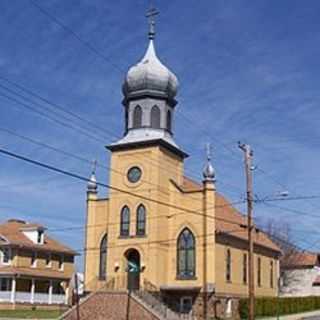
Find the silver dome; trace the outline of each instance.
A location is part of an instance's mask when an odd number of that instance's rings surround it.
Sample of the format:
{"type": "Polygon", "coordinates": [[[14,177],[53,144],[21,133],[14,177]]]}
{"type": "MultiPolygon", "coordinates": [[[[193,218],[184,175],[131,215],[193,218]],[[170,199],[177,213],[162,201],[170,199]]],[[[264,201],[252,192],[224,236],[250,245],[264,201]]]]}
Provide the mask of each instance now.
{"type": "Polygon", "coordinates": [[[146,54],[140,62],[130,68],[125,79],[123,86],[123,93],[126,98],[131,98],[146,94],[161,97],[172,99],[176,96],[179,84],[176,76],[165,66],[161,62],[158,58],[155,51],[153,40],[150,40],[146,54]]]}

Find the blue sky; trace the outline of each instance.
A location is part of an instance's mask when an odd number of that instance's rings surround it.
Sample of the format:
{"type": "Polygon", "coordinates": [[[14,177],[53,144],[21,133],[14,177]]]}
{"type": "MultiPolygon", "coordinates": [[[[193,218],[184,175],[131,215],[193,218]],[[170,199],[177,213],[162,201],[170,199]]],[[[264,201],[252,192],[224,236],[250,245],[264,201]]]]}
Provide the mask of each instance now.
{"type": "MultiPolygon", "coordinates": [[[[190,156],[186,163],[186,174],[200,180],[204,159],[204,144],[211,141],[213,148],[213,161],[217,174],[217,189],[233,201],[243,200],[245,185],[242,154],[237,147],[238,139],[253,146],[255,163],[261,170],[254,171],[254,189],[260,198],[274,196],[278,191],[288,190],[291,196],[320,195],[320,183],[318,169],[320,159],[319,138],[319,81],[320,27],[318,19],[320,2],[311,0],[307,2],[287,0],[230,1],[216,0],[188,1],[177,0],[173,1],[155,1],[160,13],[157,24],[156,49],[161,60],[175,72],[181,83],[175,120],[175,139],[190,156]]],[[[0,2],[1,51],[0,56],[0,145],[12,151],[88,176],[91,170],[89,164],[36,145],[1,131],[5,129],[51,145],[87,159],[97,159],[101,165],[109,166],[109,156],[104,146],[123,134],[123,116],[121,86],[126,70],[140,59],[147,46],[147,23],[144,16],[149,1],[57,0],[38,1],[41,6],[74,31],[101,54],[96,54],[65,30],[53,22],[28,0],[6,0],[0,2]],[[89,137],[69,127],[42,117],[3,96],[11,96],[47,114],[56,109],[35,98],[34,103],[10,94],[8,90],[22,91],[4,81],[3,76],[50,100],[67,110],[93,122],[106,131],[94,129],[73,118],[72,125],[95,137],[89,137]]],[[[83,226],[85,214],[86,184],[0,155],[0,220],[14,217],[42,223],[51,228],[83,226]]],[[[261,223],[274,218],[279,225],[290,224],[294,238],[300,246],[314,250],[320,249],[320,239],[316,226],[320,218],[320,199],[276,202],[271,204],[302,212],[295,212],[256,203],[255,216],[261,223]]],[[[77,250],[83,247],[83,229],[70,232],[50,232],[77,250]]],[[[106,168],[98,167],[98,181],[107,182],[108,174],[106,168]]],[[[72,116],[59,113],[59,119],[72,116]]],[[[105,195],[107,191],[100,188],[100,195],[105,195]]]]}

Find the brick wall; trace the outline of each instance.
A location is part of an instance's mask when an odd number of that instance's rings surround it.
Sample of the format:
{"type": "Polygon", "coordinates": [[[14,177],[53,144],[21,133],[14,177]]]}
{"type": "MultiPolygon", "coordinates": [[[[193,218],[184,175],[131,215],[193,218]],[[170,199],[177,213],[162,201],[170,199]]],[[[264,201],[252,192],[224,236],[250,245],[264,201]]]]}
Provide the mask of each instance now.
{"type": "MultiPolygon", "coordinates": [[[[161,320],[157,317],[146,308],[135,300],[134,298],[129,297],[126,292],[96,292],[90,296],[80,304],[79,308],[80,320],[104,320],[106,319],[111,320],[161,320]]],[[[65,320],[77,320],[77,309],[74,308],[59,319],[65,320]]]]}

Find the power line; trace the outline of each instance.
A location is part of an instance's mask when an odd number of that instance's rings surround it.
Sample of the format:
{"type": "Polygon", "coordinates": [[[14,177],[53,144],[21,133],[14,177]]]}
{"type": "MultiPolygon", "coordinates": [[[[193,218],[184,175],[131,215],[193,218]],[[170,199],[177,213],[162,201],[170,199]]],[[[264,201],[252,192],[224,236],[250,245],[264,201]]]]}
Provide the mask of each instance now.
{"type": "MultiPolygon", "coordinates": [[[[82,122],[87,124],[91,130],[98,129],[101,133],[105,134],[107,131],[109,135],[111,137],[117,138],[121,138],[119,136],[115,136],[113,132],[109,131],[108,132],[108,128],[103,128],[99,126],[95,123],[81,116],[74,112],[70,111],[68,107],[64,107],[61,105],[51,101],[48,99],[18,83],[0,75],[0,79],[3,80],[19,89],[20,90],[28,94],[61,111],[62,112],[67,114],[77,119],[82,122]]],[[[13,94],[17,94],[16,92],[13,94]]],[[[25,98],[24,96],[21,97],[25,98]]]]}
{"type": "Polygon", "coordinates": [[[123,75],[124,70],[117,65],[112,62],[112,60],[103,54],[94,46],[88,41],[82,39],[75,31],[55,17],[54,15],[47,10],[40,6],[38,2],[33,0],[29,0],[31,4],[35,7],[51,20],[57,25],[70,34],[87,48],[103,60],[109,64],[119,72],[123,75]]]}
{"type": "Polygon", "coordinates": [[[53,117],[48,115],[42,111],[39,110],[33,107],[10,96],[3,93],[0,93],[0,97],[1,96],[16,103],[19,106],[23,107],[23,108],[38,114],[45,118],[50,120],[66,128],[74,130],[89,138],[94,140],[95,142],[99,141],[103,143],[106,141],[102,140],[101,140],[97,137],[89,133],[78,128],[76,128],[69,124],[53,117]]]}
{"type": "MultiPolygon", "coordinates": [[[[59,168],[53,166],[18,154],[9,151],[2,148],[0,148],[0,153],[4,154],[11,157],[30,163],[34,165],[42,167],[48,170],[60,173],[82,181],[89,182],[92,180],[79,174],[75,173],[59,168]]],[[[162,205],[176,209],[185,211],[183,213],[190,213],[200,215],[203,217],[206,216],[203,212],[198,212],[198,211],[185,208],[172,204],[145,196],[137,194],[137,193],[112,186],[108,184],[97,182],[97,185],[122,193],[138,198],[142,199],[162,205]]],[[[220,220],[226,220],[224,219],[219,219],[220,220]]],[[[242,203],[243,201],[239,202],[242,203]]],[[[232,221],[227,221],[230,222],[232,221]]]]}

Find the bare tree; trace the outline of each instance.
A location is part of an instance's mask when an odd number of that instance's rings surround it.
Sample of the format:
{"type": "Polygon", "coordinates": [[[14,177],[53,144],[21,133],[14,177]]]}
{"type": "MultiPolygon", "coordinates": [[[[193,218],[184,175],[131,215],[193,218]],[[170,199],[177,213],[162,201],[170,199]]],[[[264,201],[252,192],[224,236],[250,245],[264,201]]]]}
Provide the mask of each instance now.
{"type": "Polygon", "coordinates": [[[299,260],[303,259],[303,253],[298,247],[295,243],[292,237],[290,224],[288,222],[278,221],[273,219],[269,219],[264,225],[263,229],[268,236],[278,245],[281,250],[280,265],[280,284],[279,289],[281,294],[290,294],[294,293],[295,289],[294,289],[299,282],[300,278],[296,271],[297,264],[299,263],[299,260]]]}

